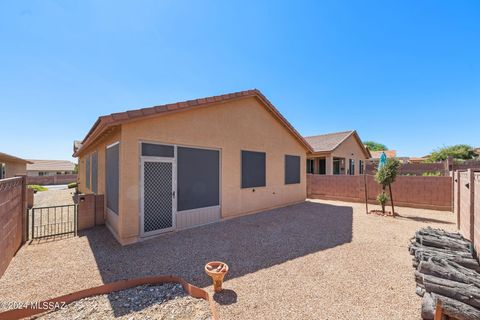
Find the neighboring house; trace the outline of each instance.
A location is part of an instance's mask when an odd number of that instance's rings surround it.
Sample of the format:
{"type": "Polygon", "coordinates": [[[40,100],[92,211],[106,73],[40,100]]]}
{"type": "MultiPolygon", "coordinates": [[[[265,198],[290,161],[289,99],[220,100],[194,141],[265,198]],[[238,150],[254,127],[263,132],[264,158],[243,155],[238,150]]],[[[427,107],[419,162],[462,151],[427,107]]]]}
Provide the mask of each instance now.
{"type": "Polygon", "coordinates": [[[60,175],[75,174],[75,165],[73,162],[65,160],[28,160],[31,162],[27,166],[26,171],[27,169],[27,176],[51,176],[60,175]]]}
{"type": "Polygon", "coordinates": [[[258,89],[234,93],[129,111],[103,116],[98,119],[81,143],[74,143],[74,156],[79,158],[79,190],[83,193],[105,194],[105,218],[107,226],[121,244],[126,244],[168,231],[183,229],[273,208],[301,202],[306,199],[306,180],[305,167],[306,153],[311,150],[309,145],[258,89]]]}
{"type": "Polygon", "coordinates": [[[371,157],[368,149],[364,146],[357,132],[355,130],[305,137],[306,140],[314,151],[308,154],[307,165],[307,173],[317,174],[338,175],[354,175],[363,174],[365,166],[365,161],[371,157]]]}
{"type": "Polygon", "coordinates": [[[376,161],[378,162],[382,153],[385,152],[387,158],[394,158],[398,155],[397,154],[396,150],[386,150],[384,151],[370,151],[371,155],[371,161],[376,161]]]}
{"type": "Polygon", "coordinates": [[[26,175],[26,168],[30,161],[23,159],[4,153],[0,152],[0,179],[10,178],[22,175],[26,175]]]}

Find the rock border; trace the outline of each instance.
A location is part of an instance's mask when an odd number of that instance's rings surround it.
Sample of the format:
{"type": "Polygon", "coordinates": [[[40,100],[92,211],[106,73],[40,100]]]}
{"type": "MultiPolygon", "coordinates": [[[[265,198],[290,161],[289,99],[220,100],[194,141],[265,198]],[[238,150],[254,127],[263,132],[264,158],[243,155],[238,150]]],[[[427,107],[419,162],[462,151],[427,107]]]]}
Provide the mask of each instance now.
{"type": "MultiPolygon", "coordinates": [[[[108,294],[117,291],[123,290],[142,285],[151,284],[174,283],[180,284],[189,295],[195,298],[200,298],[208,301],[212,315],[212,320],[219,320],[218,313],[215,305],[208,292],[187,282],[182,278],[175,276],[170,275],[166,276],[157,276],[122,280],[75,292],[51,299],[40,302],[37,304],[45,306],[55,305],[55,303],[64,303],[68,304],[81,299],[97,295],[108,294]]],[[[13,309],[0,313],[0,319],[11,320],[15,320],[40,314],[55,309],[40,309],[29,306],[29,307],[22,309],[13,309]]]]}

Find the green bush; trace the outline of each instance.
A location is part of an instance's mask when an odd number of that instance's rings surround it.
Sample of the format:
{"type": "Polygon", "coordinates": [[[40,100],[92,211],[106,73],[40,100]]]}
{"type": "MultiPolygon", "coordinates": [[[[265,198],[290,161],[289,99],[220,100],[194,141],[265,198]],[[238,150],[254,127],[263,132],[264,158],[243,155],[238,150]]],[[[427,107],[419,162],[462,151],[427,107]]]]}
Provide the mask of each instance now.
{"type": "Polygon", "coordinates": [[[389,198],[385,192],[381,192],[377,197],[377,200],[380,204],[382,208],[382,212],[385,213],[385,206],[389,199],[389,198]]]}
{"type": "MultiPolygon", "coordinates": [[[[397,176],[399,168],[401,167],[401,163],[397,159],[393,158],[388,158],[385,164],[379,169],[377,171],[375,175],[375,179],[382,187],[382,192],[377,196],[377,200],[381,205],[383,214],[385,214],[385,204],[389,199],[385,192],[386,187],[391,185],[395,180],[397,176]]],[[[393,207],[391,211],[394,211],[393,207]]],[[[391,213],[394,215],[394,212],[391,213]]]]}
{"type": "Polygon", "coordinates": [[[68,186],[69,189],[76,188],[78,187],[78,184],[75,182],[71,182],[73,183],[69,183],[68,186]]]}
{"type": "Polygon", "coordinates": [[[425,172],[421,175],[424,176],[441,176],[441,172],[437,171],[435,172],[425,172]]]}
{"type": "Polygon", "coordinates": [[[40,185],[28,185],[28,186],[29,189],[33,189],[34,191],[35,192],[42,191],[46,191],[49,189],[45,187],[40,185]]]}

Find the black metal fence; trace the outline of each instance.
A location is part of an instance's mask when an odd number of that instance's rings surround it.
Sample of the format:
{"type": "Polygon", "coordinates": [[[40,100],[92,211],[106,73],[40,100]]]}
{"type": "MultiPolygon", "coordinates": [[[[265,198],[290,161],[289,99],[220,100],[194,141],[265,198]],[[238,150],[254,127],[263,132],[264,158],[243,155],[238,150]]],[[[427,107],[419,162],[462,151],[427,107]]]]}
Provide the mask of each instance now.
{"type": "Polygon", "coordinates": [[[76,235],[77,229],[77,207],[76,203],[71,205],[64,205],[44,207],[35,207],[30,210],[30,223],[31,230],[29,236],[30,240],[72,234],[76,235]]]}

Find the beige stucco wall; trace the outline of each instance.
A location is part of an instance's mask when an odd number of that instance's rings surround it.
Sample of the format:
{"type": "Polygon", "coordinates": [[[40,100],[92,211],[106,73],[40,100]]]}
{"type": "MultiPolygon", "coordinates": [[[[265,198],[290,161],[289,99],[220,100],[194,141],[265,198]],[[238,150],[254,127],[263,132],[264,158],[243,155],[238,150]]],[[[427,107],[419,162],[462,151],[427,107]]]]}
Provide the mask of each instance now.
{"type": "MultiPolygon", "coordinates": [[[[355,175],[359,175],[359,160],[366,160],[366,157],[362,148],[357,141],[353,135],[350,135],[345,141],[340,144],[340,146],[332,152],[332,162],[334,157],[345,158],[345,174],[347,174],[349,166],[349,159],[355,159],[355,175]]],[[[333,161],[332,166],[333,168],[333,161]]]]}
{"type": "Polygon", "coordinates": [[[21,175],[26,175],[26,163],[19,162],[15,162],[5,161],[7,162],[0,161],[4,163],[5,167],[5,178],[10,178],[21,175]]]}
{"type": "MultiPolygon", "coordinates": [[[[193,110],[122,124],[120,156],[120,225],[119,235],[122,243],[137,241],[140,231],[140,190],[139,141],[145,141],[190,146],[216,148],[221,149],[221,190],[220,201],[222,218],[228,218],[301,201],[306,198],[306,171],[305,166],[306,150],[254,97],[193,110]],[[266,187],[255,188],[255,192],[250,189],[241,189],[241,150],[266,152],[266,187]],[[284,158],[286,154],[301,156],[301,184],[284,185],[284,158]]],[[[83,163],[80,168],[84,168],[83,163]]]]}
{"type": "MultiPolygon", "coordinates": [[[[97,160],[98,158],[98,187],[97,194],[105,194],[105,171],[106,147],[111,144],[121,140],[121,130],[117,129],[107,136],[81,152],[78,163],[78,175],[77,179],[79,192],[87,194],[93,193],[92,190],[86,187],[86,160],[87,156],[91,156],[94,152],[98,153],[97,160]]],[[[106,202],[106,197],[105,200],[104,206],[105,210],[105,221],[108,227],[112,230],[115,235],[119,235],[119,215],[111,212],[107,209],[106,202]]],[[[122,179],[121,174],[122,168],[120,166],[120,184],[122,179]]],[[[120,144],[120,151],[122,147],[120,144]]],[[[119,205],[121,205],[120,201],[119,205]]]]}

